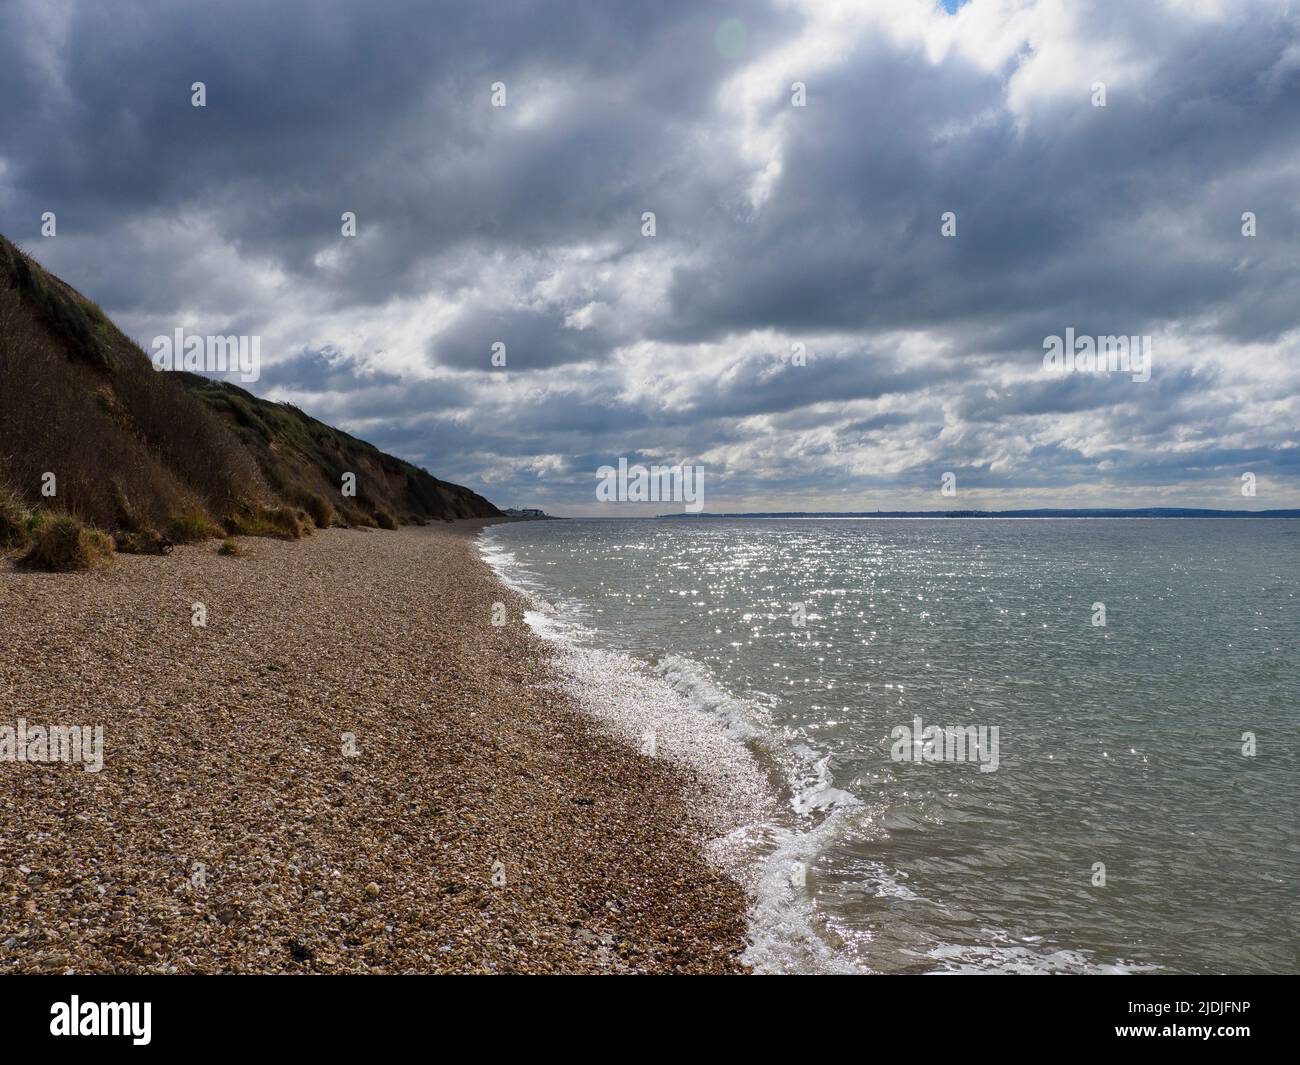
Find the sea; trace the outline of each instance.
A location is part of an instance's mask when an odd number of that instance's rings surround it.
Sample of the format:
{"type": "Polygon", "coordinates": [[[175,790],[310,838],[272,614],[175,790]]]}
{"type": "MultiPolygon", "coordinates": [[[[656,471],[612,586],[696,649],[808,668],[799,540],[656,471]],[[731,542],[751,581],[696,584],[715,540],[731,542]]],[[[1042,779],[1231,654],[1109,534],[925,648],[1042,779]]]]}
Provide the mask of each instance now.
{"type": "Polygon", "coordinates": [[[480,552],[504,580],[531,598],[528,622],[560,652],[567,687],[651,757],[677,759],[712,783],[700,799],[722,810],[710,848],[745,884],[751,896],[749,962],[758,973],[1296,973],[1300,960],[1300,521],[1283,519],[696,519],[558,519],[495,525],[480,534],[480,552]]]}

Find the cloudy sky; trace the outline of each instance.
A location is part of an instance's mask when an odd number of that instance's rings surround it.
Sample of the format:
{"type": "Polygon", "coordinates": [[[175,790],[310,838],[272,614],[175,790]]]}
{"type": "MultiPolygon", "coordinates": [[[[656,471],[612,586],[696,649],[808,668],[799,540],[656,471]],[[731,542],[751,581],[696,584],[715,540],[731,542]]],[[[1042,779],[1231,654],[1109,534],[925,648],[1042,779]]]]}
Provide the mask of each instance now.
{"type": "Polygon", "coordinates": [[[847,0],[572,2],[4,0],[0,19],[0,230],[97,302],[141,345],[172,330],[262,336],[261,396],[287,401],[505,505],[542,506],[558,514],[610,513],[595,502],[596,468],[619,460],[703,464],[708,511],[1114,505],[1300,506],[1300,7],[1285,0],[847,0]],[[1044,338],[1075,334],[1151,337],[1151,375],[1045,372],[1044,338]],[[57,237],[40,235],[44,211],[56,212],[57,237]],[[954,473],[957,499],[940,496],[943,473],[954,473]],[[1255,474],[1257,497],[1241,497],[1242,473],[1255,474]],[[357,236],[341,234],[345,211],[356,212],[357,236]],[[197,81],[206,85],[206,107],[191,106],[197,81]]]}

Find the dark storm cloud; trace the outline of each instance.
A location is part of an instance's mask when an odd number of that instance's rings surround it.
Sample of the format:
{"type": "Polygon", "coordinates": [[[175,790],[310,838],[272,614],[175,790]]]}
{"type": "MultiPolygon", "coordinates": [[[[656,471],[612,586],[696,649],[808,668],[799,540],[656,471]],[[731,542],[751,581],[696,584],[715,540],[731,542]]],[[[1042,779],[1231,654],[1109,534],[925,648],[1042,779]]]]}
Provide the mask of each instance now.
{"type": "MultiPolygon", "coordinates": [[[[1260,78],[1295,46],[1295,25],[1268,18],[1176,37],[1154,52],[1160,64],[1139,98],[1126,98],[1116,88],[1106,109],[1088,107],[1088,84],[1080,84],[1076,99],[1057,107],[1060,117],[1028,136],[1016,131],[1016,116],[1002,107],[1004,77],[953,61],[937,69],[882,37],[866,37],[852,59],[815,84],[813,102],[788,121],[787,166],[758,222],[716,231],[715,251],[704,263],[679,270],[673,287],[672,335],[691,338],[775,325],[789,330],[983,327],[1015,338],[1020,318],[1055,315],[1055,332],[1068,323],[1094,333],[1141,332],[1162,320],[1217,311],[1241,340],[1295,326],[1296,274],[1291,250],[1300,219],[1293,196],[1251,172],[1258,161],[1293,159],[1300,145],[1300,96],[1294,76],[1272,90],[1260,78]],[[1232,270],[1243,251],[1239,215],[1249,208],[1269,217],[1268,237],[1251,247],[1252,271],[1232,270]],[[946,210],[957,214],[958,240],[942,238],[939,219],[946,210]],[[966,130],[937,139],[935,130],[964,124],[966,130]],[[1212,204],[1202,202],[1207,185],[1215,188],[1212,204]]],[[[1158,35],[1163,25],[1142,12],[1150,5],[1080,4],[1078,21],[1106,17],[1111,31],[1158,35]]],[[[788,108],[788,101],[774,94],[770,109],[788,108]]]]}
{"type": "Polygon", "coordinates": [[[963,366],[943,363],[905,363],[882,351],[852,351],[810,357],[805,365],[793,365],[787,357],[753,357],[740,362],[721,378],[721,388],[696,395],[673,415],[665,411],[664,419],[694,420],[702,416],[710,418],[746,417],[763,414],[781,413],[816,404],[878,398],[892,394],[912,392],[935,383],[951,384],[966,374],[963,366]]]}
{"type": "Polygon", "coordinates": [[[939,470],[959,471],[962,485],[1015,492],[1082,484],[1098,489],[1230,481],[1243,462],[1294,483],[1300,371],[1293,353],[1300,305],[1300,209],[1294,191],[1300,148],[1300,28],[1283,4],[1226,0],[1218,14],[1187,3],[1084,0],[1068,5],[972,0],[950,17],[925,0],[864,1],[833,13],[822,4],[373,2],[69,3],[15,0],[0,8],[0,228],[102,304],[142,340],[181,324],[207,332],[266,334],[260,389],[507,502],[589,505],[593,468],[624,454],[709,459],[720,495],[775,506],[887,489],[931,491],[939,470]],[[1155,334],[1152,380],[1042,374],[1043,339],[1070,329],[1092,336],[1155,334]],[[45,210],[58,212],[58,240],[38,236],[45,210]],[[1106,108],[1089,105],[1095,79],[1110,82],[1106,108]],[[807,82],[808,107],[790,106],[793,79],[807,82]],[[358,237],[341,237],[342,211],[357,213],[358,237]],[[206,83],[208,107],[190,107],[192,82],[206,83]],[[942,212],[956,212],[958,237],[940,236],[942,212]],[[504,372],[489,364],[496,340],[508,347],[504,372]],[[506,83],[508,107],[489,106],[495,81],[506,83]],[[1259,236],[1242,237],[1242,212],[1255,213],[1259,236]],[[657,236],[641,235],[642,212],[656,212],[657,236]],[[807,346],[806,366],[788,359],[792,341],[807,346]]]}
{"type": "Polygon", "coordinates": [[[1144,424],[1149,430],[1152,417],[1177,407],[1184,397],[1198,395],[1212,383],[1187,372],[1156,375],[1136,388],[1130,374],[1063,374],[1025,383],[1003,393],[990,395],[988,391],[973,390],[963,398],[960,408],[962,418],[974,422],[995,422],[1018,415],[1045,415],[1107,410],[1120,407],[1139,406],[1145,411],[1144,424]]]}
{"type": "Polygon", "coordinates": [[[902,412],[878,415],[847,424],[843,428],[847,431],[862,433],[874,433],[896,428],[906,425],[913,420],[913,416],[902,412]]]}
{"type": "Polygon", "coordinates": [[[535,370],[594,359],[605,355],[611,348],[610,340],[597,330],[567,326],[562,310],[538,311],[530,309],[512,309],[496,312],[472,306],[457,317],[456,321],[430,342],[429,353],[434,361],[446,366],[495,372],[491,359],[494,344],[504,344],[504,366],[513,371],[535,370]]]}
{"type": "MultiPolygon", "coordinates": [[[[633,222],[657,182],[671,182],[675,197],[685,195],[693,177],[676,153],[664,153],[664,128],[692,122],[708,107],[713,87],[733,67],[717,57],[713,37],[720,10],[693,2],[489,5],[396,0],[380,2],[161,4],[127,1],[72,6],[65,26],[20,4],[0,14],[0,88],[6,101],[5,151],[20,210],[31,219],[59,206],[81,230],[110,229],[128,213],[177,211],[196,206],[219,210],[224,237],[293,271],[310,272],[314,253],[337,242],[342,210],[356,211],[361,231],[383,229],[383,248],[337,286],[349,298],[399,292],[417,260],[461,240],[534,247],[608,232],[622,216],[633,222]],[[550,107],[549,121],[530,129],[513,125],[519,108],[550,107]],[[34,40],[49,37],[55,70],[42,73],[34,40]],[[488,107],[490,85],[505,82],[510,108],[488,107]],[[192,108],[189,87],[197,80],[207,85],[208,107],[192,108]]],[[[758,6],[747,16],[751,47],[759,47],[782,22],[758,6]]]]}

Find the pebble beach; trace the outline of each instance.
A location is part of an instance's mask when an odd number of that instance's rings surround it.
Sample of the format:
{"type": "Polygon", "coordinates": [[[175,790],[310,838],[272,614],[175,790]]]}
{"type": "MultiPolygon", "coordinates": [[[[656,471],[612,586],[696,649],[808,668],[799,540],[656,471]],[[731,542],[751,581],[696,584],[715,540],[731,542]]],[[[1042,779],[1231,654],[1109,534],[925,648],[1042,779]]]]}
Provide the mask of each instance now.
{"type": "Polygon", "coordinates": [[[473,548],[482,520],[392,531],[330,529],[296,542],[245,538],[245,557],[219,556],[214,541],[178,547],[167,557],[121,556],[89,574],[28,573],[0,564],[0,726],[103,726],[103,768],[93,773],[80,764],[0,761],[0,973],[744,973],[747,898],[740,885],[706,859],[705,785],[686,765],[644,755],[566,693],[554,653],[524,622],[525,600],[499,582],[473,548]],[[496,603],[505,604],[505,625],[492,625],[496,603]]]}

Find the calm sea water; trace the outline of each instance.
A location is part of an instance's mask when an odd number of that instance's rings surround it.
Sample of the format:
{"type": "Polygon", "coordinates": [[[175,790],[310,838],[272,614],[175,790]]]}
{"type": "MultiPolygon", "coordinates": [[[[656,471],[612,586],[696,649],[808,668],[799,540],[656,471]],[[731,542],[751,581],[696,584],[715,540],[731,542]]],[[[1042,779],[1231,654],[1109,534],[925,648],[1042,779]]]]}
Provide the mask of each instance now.
{"type": "Polygon", "coordinates": [[[496,526],[484,533],[484,553],[508,579],[536,595],[538,627],[573,647],[617,652],[629,671],[654,678],[660,698],[687,705],[709,727],[724,731],[761,766],[776,798],[775,814],[749,832],[749,870],[755,898],[751,960],[760,970],[1258,972],[1300,972],[1300,829],[1300,522],[1279,520],[576,520],[496,526]],[[929,761],[895,729],[925,725],[998,728],[995,771],[990,730],[968,761],[929,761]]]}

